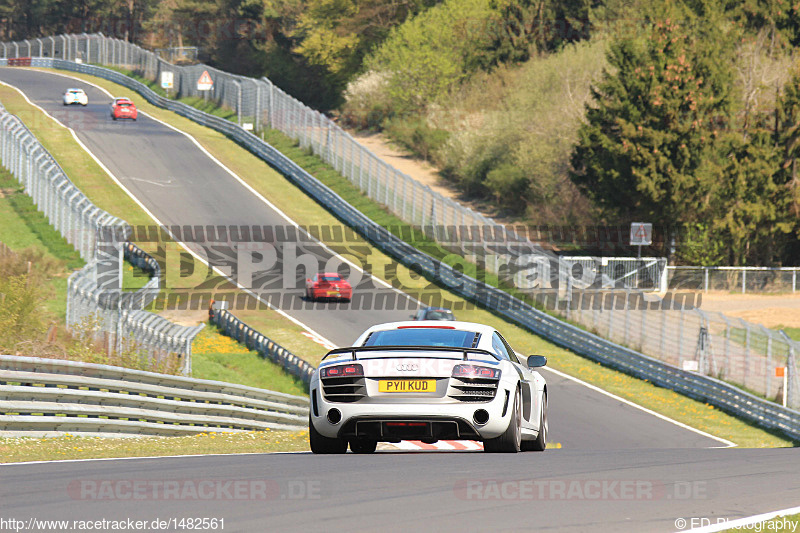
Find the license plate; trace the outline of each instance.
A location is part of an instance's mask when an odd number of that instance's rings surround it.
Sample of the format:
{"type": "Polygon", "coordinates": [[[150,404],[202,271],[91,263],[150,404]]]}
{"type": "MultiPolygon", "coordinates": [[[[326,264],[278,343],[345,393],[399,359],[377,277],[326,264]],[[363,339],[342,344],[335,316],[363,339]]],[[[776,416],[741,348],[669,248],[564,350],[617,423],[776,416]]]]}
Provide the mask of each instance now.
{"type": "Polygon", "coordinates": [[[338,291],[328,291],[327,294],[329,296],[339,296],[340,294],[340,292],[338,291]]]}
{"type": "Polygon", "coordinates": [[[383,380],[379,382],[379,392],[394,393],[431,392],[436,390],[435,380],[383,380]]]}

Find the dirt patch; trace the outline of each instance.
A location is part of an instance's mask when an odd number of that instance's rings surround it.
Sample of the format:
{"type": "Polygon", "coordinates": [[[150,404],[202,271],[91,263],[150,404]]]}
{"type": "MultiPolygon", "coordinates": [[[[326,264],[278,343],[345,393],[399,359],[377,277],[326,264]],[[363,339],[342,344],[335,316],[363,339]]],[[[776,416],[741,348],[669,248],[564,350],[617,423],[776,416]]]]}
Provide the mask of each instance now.
{"type": "Polygon", "coordinates": [[[772,295],[754,294],[734,295],[726,293],[710,293],[702,295],[701,309],[705,311],[721,312],[728,316],[739,318],[771,328],[782,326],[787,327],[800,328],[800,294],[792,295],[772,295]]]}
{"type": "Polygon", "coordinates": [[[196,326],[207,321],[208,319],[208,310],[203,309],[201,310],[165,310],[159,313],[159,315],[181,326],[196,326]]]}
{"type": "Polygon", "coordinates": [[[11,188],[0,188],[0,198],[5,198],[14,195],[16,192],[16,190],[11,188]]]}
{"type": "Polygon", "coordinates": [[[506,217],[494,206],[489,203],[489,199],[471,198],[466,196],[454,185],[441,176],[440,170],[428,162],[415,157],[408,151],[394,144],[382,133],[368,132],[357,132],[351,130],[347,132],[361,144],[382,160],[401,172],[406,174],[422,184],[428,186],[434,191],[492,219],[499,224],[511,224],[515,221],[506,217]]]}

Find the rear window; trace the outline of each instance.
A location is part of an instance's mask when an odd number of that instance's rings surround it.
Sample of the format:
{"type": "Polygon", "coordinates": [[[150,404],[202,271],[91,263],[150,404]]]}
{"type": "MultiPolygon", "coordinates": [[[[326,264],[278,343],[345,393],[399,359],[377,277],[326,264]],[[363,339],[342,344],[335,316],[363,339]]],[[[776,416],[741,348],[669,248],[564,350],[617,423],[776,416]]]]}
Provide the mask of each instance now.
{"type": "Polygon", "coordinates": [[[323,281],[339,281],[342,279],[338,276],[320,276],[320,279],[323,281]]]}
{"type": "Polygon", "coordinates": [[[119,103],[118,106],[121,107],[129,107],[133,104],[127,103],[119,103]]]}
{"type": "Polygon", "coordinates": [[[453,313],[449,310],[438,309],[440,310],[428,310],[425,315],[425,318],[429,320],[455,320],[453,313]]]}
{"type": "Polygon", "coordinates": [[[408,328],[403,329],[379,331],[372,333],[365,343],[365,346],[432,346],[466,348],[472,347],[476,332],[451,329],[427,328],[408,328]]]}
{"type": "Polygon", "coordinates": [[[69,93],[74,94],[80,94],[83,92],[80,90],[69,90],[69,93]]]}

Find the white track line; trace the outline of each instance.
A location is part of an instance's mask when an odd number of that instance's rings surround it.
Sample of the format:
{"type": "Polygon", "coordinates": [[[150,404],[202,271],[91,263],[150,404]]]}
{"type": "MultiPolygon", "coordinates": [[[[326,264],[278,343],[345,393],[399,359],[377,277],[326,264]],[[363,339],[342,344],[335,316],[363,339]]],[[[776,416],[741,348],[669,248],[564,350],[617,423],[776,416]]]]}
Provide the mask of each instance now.
{"type": "MultiPolygon", "coordinates": [[[[694,428],[608,392],[600,388],[576,378],[550,368],[545,368],[546,370],[573,381],[675,425],[712,439],[722,443],[724,448],[737,447],[735,443],[694,428]]],[[[346,262],[346,260],[331,250],[325,245],[306,232],[297,224],[238,176],[209,153],[195,138],[171,125],[142,111],[146,115],[152,119],[186,136],[207,155],[233,177],[295,227],[301,230],[331,253],[346,262]]],[[[122,185],[119,181],[83,144],[72,129],[66,127],[40,107],[29,100],[25,94],[18,88],[0,81],[4,85],[14,88],[32,105],[36,107],[52,119],[70,131],[75,139],[83,148],[132,199],[160,225],[166,228],[145,206],[122,185]]],[[[303,323],[279,309],[264,301],[257,295],[241,286],[214,268],[215,272],[236,284],[240,288],[280,314],[332,346],[336,345],[303,323]]],[[[100,90],[109,97],[114,98],[107,90],[91,82],[60,73],[47,71],[49,74],[56,75],[86,83],[100,90]]],[[[366,273],[375,279],[415,302],[421,302],[395,288],[386,282],[366,273]]],[[[179,243],[191,254],[208,266],[206,262],[182,243],[179,243]]]]}
{"type": "Polygon", "coordinates": [[[713,435],[680,422],[644,407],[633,402],[602,389],[601,388],[549,367],[542,367],[542,369],[582,385],[595,391],[635,408],[682,428],[696,433],[725,444],[719,448],[725,448],[736,447],[737,444],[722,438],[713,435]]]}
{"type": "MultiPolygon", "coordinates": [[[[678,533],[686,533],[690,532],[699,533],[714,533],[724,531],[731,529],[750,529],[745,526],[750,526],[776,518],[789,515],[800,514],[800,506],[791,508],[765,513],[744,518],[717,523],[712,525],[686,530],[679,530],[678,533]]],[[[760,531],[766,531],[765,527],[757,530],[760,531]]]]}

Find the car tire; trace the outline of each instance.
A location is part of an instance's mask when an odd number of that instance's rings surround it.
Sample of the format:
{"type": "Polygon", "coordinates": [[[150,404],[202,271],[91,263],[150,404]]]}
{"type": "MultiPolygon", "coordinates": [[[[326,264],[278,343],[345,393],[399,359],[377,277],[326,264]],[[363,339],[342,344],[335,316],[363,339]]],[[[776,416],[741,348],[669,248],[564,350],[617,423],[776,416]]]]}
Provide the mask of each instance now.
{"type": "Polygon", "coordinates": [[[118,120],[116,119],[118,118],[112,115],[112,120],[114,121],[118,120]]]}
{"type": "Polygon", "coordinates": [[[311,450],[314,454],[341,454],[346,453],[348,445],[347,439],[333,438],[326,437],[317,432],[309,415],[309,442],[311,450]]]}
{"type": "Polygon", "coordinates": [[[492,439],[488,439],[484,441],[484,451],[491,453],[518,453],[521,449],[521,422],[522,418],[520,400],[520,393],[518,387],[514,395],[512,416],[510,417],[509,426],[499,437],[492,439]]]}
{"type": "Polygon", "coordinates": [[[369,439],[354,439],[350,441],[350,448],[353,453],[361,454],[365,454],[374,453],[377,447],[377,441],[369,439]]]}
{"type": "Polygon", "coordinates": [[[531,441],[522,441],[522,451],[545,451],[547,444],[547,440],[549,429],[547,414],[547,398],[546,394],[543,394],[541,415],[540,416],[540,428],[539,433],[536,439],[531,441]]]}

